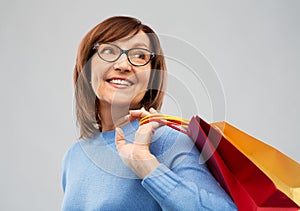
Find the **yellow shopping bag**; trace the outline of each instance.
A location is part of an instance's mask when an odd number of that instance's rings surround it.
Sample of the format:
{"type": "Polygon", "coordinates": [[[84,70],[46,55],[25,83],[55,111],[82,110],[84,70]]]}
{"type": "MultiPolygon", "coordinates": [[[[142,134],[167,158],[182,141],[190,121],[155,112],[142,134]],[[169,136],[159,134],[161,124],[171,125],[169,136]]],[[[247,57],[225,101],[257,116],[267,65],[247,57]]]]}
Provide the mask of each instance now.
{"type": "Polygon", "coordinates": [[[226,122],[217,122],[210,125],[222,131],[222,135],[230,142],[250,160],[257,166],[271,179],[278,189],[284,193],[292,200],[298,205],[300,206],[300,164],[293,160],[288,157],[276,149],[249,135],[243,132],[226,122]]]}

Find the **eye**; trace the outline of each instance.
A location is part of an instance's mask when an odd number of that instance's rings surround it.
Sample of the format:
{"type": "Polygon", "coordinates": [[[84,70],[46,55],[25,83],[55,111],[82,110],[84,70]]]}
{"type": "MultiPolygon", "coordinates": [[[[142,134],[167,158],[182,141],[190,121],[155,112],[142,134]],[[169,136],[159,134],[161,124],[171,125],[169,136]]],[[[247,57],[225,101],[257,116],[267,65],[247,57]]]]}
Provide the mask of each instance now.
{"type": "Polygon", "coordinates": [[[147,59],[148,56],[146,55],[150,54],[146,51],[144,50],[134,50],[132,53],[133,58],[135,59],[139,59],[143,60],[147,59]]]}
{"type": "Polygon", "coordinates": [[[115,49],[114,49],[111,47],[105,47],[100,50],[100,54],[115,54],[115,49]]]}
{"type": "Polygon", "coordinates": [[[146,55],[142,52],[139,52],[134,55],[136,58],[145,59],[146,55]]]}

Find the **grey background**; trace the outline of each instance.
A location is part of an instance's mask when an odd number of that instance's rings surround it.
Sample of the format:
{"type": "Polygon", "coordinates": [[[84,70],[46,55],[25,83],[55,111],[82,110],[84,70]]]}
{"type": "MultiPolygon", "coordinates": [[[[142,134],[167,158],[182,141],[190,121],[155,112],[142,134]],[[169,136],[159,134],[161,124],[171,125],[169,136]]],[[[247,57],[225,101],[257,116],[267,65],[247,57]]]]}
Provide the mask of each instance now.
{"type": "MultiPolygon", "coordinates": [[[[63,194],[61,188],[61,162],[63,155],[70,145],[76,141],[77,131],[74,120],[72,73],[78,45],[84,35],[97,23],[112,15],[128,15],[135,16],[154,28],[158,33],[172,35],[188,42],[193,46],[203,52],[213,66],[222,84],[226,102],[225,120],[277,148],[298,162],[300,158],[298,151],[300,147],[298,134],[300,130],[299,117],[300,101],[299,97],[300,39],[300,1],[296,0],[221,0],[181,1],[177,3],[169,1],[74,1],[2,0],[0,10],[0,49],[1,73],[0,82],[1,110],[0,126],[1,134],[0,165],[1,169],[0,184],[0,210],[59,210],[63,194]]],[[[188,103],[183,109],[189,109],[188,103]]]]}

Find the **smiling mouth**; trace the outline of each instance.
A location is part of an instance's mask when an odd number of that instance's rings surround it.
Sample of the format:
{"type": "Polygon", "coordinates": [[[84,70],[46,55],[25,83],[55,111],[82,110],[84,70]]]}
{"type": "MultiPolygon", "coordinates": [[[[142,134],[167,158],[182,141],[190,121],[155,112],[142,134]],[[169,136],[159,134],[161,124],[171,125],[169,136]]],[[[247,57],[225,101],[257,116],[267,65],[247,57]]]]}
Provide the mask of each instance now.
{"type": "Polygon", "coordinates": [[[124,79],[113,78],[111,79],[106,80],[107,82],[113,85],[119,86],[126,87],[132,86],[133,84],[131,81],[124,79]]]}

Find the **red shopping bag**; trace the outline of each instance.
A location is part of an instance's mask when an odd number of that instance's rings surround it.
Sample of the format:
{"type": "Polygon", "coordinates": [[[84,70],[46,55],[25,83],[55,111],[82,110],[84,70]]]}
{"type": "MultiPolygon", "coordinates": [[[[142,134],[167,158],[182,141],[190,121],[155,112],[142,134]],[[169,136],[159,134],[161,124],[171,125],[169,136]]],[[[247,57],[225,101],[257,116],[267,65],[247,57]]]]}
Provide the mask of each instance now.
{"type": "Polygon", "coordinates": [[[155,114],[144,118],[141,121],[141,125],[149,121],[157,121],[187,134],[190,135],[193,140],[206,161],[207,165],[215,178],[231,197],[236,204],[239,210],[278,210],[300,210],[298,205],[280,190],[275,185],[269,177],[262,171],[257,166],[232,144],[217,130],[198,116],[194,117],[189,121],[166,115],[155,114]]]}

